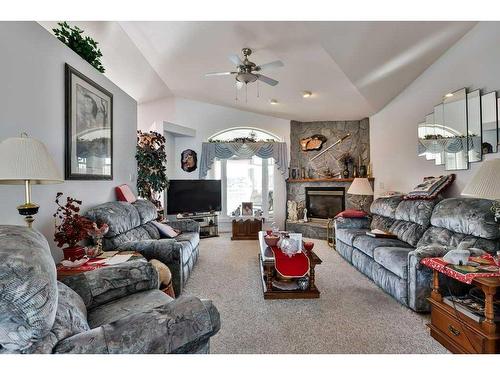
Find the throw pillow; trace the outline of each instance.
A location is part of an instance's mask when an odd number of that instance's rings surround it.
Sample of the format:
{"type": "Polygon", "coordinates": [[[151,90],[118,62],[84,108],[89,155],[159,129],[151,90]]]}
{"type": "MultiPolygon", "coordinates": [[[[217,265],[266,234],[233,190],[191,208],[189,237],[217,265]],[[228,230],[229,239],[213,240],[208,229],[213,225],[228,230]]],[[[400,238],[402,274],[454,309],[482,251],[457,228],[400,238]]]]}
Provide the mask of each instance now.
{"type": "Polygon", "coordinates": [[[334,217],[337,218],[363,218],[369,215],[365,212],[360,210],[349,209],[339,213],[334,217]]]}
{"type": "Polygon", "coordinates": [[[455,174],[448,175],[435,177],[425,177],[422,183],[416,186],[413,190],[402,198],[406,200],[411,200],[424,199],[431,200],[437,198],[438,195],[442,193],[452,184],[455,179],[455,174]]]}
{"type": "Polygon", "coordinates": [[[124,201],[130,203],[134,203],[137,199],[129,186],[125,184],[115,187],[115,191],[117,200],[120,201],[124,201]]]}
{"type": "Polygon", "coordinates": [[[174,238],[180,234],[180,232],[175,230],[170,226],[166,224],[155,221],[152,221],[153,225],[155,225],[159,232],[161,238],[174,238]]]}

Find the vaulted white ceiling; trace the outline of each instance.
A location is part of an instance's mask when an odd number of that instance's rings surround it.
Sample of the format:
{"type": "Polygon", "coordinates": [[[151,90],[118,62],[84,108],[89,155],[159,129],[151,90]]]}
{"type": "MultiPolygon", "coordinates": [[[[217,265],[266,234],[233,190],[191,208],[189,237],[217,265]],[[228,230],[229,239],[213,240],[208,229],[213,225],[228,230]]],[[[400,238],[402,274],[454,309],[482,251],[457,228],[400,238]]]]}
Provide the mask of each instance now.
{"type": "MultiPolygon", "coordinates": [[[[377,112],[406,87],[474,26],[474,22],[251,22],[145,22],[78,22],[79,26],[92,34],[100,43],[110,78],[139,101],[148,101],[164,96],[173,95],[289,119],[308,121],[360,119],[377,112]],[[286,66],[264,73],[280,82],[274,87],[260,83],[258,92],[255,83],[238,92],[238,101],[235,101],[236,90],[233,76],[205,77],[206,72],[235,70],[227,55],[239,54],[244,46],[254,50],[250,60],[258,64],[280,59],[286,66]],[[300,93],[304,90],[313,91],[313,97],[304,99],[300,93]],[[270,99],[277,99],[278,105],[270,105],[270,99]]],[[[51,23],[41,23],[46,27],[51,23]]]]}

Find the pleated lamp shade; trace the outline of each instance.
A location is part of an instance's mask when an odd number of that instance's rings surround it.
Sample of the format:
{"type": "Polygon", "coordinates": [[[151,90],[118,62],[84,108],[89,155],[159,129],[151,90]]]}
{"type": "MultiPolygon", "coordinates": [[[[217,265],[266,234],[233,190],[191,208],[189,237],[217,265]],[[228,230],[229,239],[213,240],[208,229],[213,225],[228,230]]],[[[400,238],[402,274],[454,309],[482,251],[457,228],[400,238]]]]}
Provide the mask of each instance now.
{"type": "Polygon", "coordinates": [[[347,192],[348,194],[359,195],[366,195],[368,196],[373,195],[373,190],[370,183],[368,178],[355,178],[348,190],[347,192]]]}
{"type": "Polygon", "coordinates": [[[24,136],[16,138],[10,138],[6,139],[0,143],[0,184],[23,185],[25,180],[29,180],[33,184],[47,184],[62,183],[63,179],[59,173],[55,164],[47,149],[43,143],[33,138],[24,136]]]}
{"type": "Polygon", "coordinates": [[[461,194],[465,196],[495,200],[500,199],[500,158],[488,160],[483,162],[480,168],[464,189],[461,194]]]}

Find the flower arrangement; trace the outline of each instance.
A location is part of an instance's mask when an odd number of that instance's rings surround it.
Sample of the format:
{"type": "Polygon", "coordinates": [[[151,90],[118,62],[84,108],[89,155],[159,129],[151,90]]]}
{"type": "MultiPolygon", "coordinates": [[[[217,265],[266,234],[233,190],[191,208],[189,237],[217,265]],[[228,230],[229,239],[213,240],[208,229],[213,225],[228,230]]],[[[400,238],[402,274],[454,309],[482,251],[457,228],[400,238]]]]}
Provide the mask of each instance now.
{"type": "Polygon", "coordinates": [[[58,207],[56,211],[53,215],[55,219],[55,229],[54,240],[59,247],[63,247],[66,243],[70,249],[77,246],[79,242],[89,237],[88,232],[93,229],[95,223],[79,214],[80,210],[81,200],[77,200],[68,196],[64,205],[59,202],[64,193],[58,192],[56,196],[55,202],[58,207]],[[58,218],[60,222],[58,225],[58,218]]]}

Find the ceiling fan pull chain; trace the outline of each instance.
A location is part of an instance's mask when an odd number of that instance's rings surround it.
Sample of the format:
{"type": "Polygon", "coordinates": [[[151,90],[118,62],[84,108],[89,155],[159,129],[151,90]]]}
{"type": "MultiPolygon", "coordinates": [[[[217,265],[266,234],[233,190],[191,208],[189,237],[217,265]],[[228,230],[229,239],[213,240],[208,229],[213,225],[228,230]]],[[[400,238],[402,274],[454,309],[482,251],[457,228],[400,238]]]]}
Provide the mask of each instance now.
{"type": "Polygon", "coordinates": [[[239,101],[238,100],[238,89],[236,85],[235,87],[235,102],[239,101]]]}
{"type": "Polygon", "coordinates": [[[259,81],[257,81],[257,98],[260,98],[260,88],[259,81]]]}
{"type": "Polygon", "coordinates": [[[245,86],[245,102],[247,105],[248,100],[247,102],[248,97],[247,92],[248,85],[246,83],[245,86]]]}

